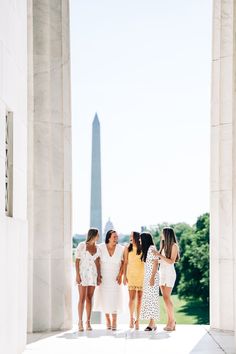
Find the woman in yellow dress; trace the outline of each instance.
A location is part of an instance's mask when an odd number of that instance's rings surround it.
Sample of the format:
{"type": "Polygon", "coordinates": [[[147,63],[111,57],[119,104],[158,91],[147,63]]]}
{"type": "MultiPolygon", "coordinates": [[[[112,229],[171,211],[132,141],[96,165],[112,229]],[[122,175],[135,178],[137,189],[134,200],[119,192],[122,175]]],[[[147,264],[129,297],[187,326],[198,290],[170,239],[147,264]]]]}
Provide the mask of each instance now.
{"type": "Polygon", "coordinates": [[[130,323],[130,328],[134,328],[134,326],[137,331],[139,329],[139,325],[141,306],[142,297],[143,291],[144,269],[144,263],[141,259],[141,253],[140,234],[137,232],[131,232],[130,239],[130,243],[128,247],[125,247],[124,258],[124,276],[123,281],[124,285],[128,284],[129,296],[130,323]],[[135,304],[136,302],[136,321],[134,318],[135,304]]]}

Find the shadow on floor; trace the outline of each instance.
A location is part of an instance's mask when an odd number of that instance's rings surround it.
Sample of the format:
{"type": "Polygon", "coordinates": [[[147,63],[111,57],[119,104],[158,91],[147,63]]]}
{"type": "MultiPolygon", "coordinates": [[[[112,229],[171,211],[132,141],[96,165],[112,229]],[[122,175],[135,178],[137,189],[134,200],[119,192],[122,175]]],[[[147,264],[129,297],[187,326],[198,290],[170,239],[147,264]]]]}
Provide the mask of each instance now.
{"type": "Polygon", "coordinates": [[[29,333],[27,335],[27,344],[30,344],[38,341],[49,337],[56,336],[58,334],[62,333],[62,331],[57,331],[53,332],[45,332],[29,333]]]}
{"type": "Polygon", "coordinates": [[[63,333],[62,335],[58,335],[57,338],[67,339],[69,340],[73,339],[77,339],[83,337],[94,339],[101,337],[112,337],[115,339],[145,339],[156,340],[167,339],[170,335],[166,332],[162,331],[150,332],[146,332],[142,330],[138,331],[127,330],[127,331],[122,330],[122,331],[116,330],[118,331],[111,331],[104,329],[95,329],[92,331],[76,332],[78,331],[63,333]]]}
{"type": "Polygon", "coordinates": [[[185,305],[181,306],[181,308],[177,311],[180,313],[182,313],[189,316],[194,316],[196,319],[196,324],[203,324],[208,325],[209,323],[209,305],[202,302],[203,301],[189,300],[185,305]]]}

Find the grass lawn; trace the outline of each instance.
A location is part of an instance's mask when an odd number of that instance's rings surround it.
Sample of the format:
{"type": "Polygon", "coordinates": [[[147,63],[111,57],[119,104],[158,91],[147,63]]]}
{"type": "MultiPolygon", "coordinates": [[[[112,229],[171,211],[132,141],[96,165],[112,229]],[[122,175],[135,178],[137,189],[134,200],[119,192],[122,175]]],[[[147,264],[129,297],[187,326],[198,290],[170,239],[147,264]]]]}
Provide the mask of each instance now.
{"type": "MultiPolygon", "coordinates": [[[[177,324],[209,324],[209,309],[208,305],[200,301],[190,301],[182,299],[179,299],[177,295],[172,295],[172,300],[174,304],[175,316],[177,324]]],[[[159,323],[166,323],[166,317],[164,304],[162,296],[160,296],[160,319],[159,323]]],[[[143,321],[144,323],[147,321],[143,321]]]]}

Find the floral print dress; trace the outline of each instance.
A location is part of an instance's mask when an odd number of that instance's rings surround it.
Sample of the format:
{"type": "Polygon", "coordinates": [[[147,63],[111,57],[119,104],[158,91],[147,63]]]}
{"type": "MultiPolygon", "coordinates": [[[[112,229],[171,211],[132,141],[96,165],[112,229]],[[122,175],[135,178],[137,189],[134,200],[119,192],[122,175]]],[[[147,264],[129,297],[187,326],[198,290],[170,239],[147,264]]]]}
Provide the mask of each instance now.
{"type": "Polygon", "coordinates": [[[76,250],[76,259],[80,259],[80,270],[81,284],[79,285],[86,286],[96,286],[97,284],[97,268],[95,262],[95,261],[99,256],[100,258],[100,251],[98,247],[96,252],[93,256],[89,251],[86,250],[86,242],[81,242],[78,246],[76,250]]]}
{"type": "Polygon", "coordinates": [[[153,261],[159,258],[157,257],[159,256],[155,256],[153,252],[157,248],[154,246],[150,246],[148,250],[147,256],[145,264],[144,282],[143,287],[143,295],[141,309],[141,319],[151,320],[149,319],[159,320],[160,315],[159,300],[159,273],[158,271],[156,272],[154,286],[150,286],[150,280],[152,272],[153,265],[153,261]]]}

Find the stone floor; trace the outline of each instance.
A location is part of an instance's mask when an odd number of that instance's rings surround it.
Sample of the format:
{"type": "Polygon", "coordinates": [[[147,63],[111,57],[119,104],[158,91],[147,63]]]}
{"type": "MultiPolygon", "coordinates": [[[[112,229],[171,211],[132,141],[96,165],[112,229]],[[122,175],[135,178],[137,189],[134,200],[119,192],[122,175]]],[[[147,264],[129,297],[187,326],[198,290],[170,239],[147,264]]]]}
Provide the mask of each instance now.
{"type": "Polygon", "coordinates": [[[69,331],[65,332],[59,332],[28,335],[28,344],[23,354],[76,354],[80,353],[127,354],[135,353],[136,354],[154,353],[167,354],[218,354],[223,353],[232,354],[236,354],[233,333],[228,333],[209,330],[209,326],[199,325],[178,325],[176,331],[171,333],[165,332],[162,325],[158,325],[157,332],[148,333],[143,331],[144,327],[137,331],[127,329],[127,326],[120,326],[116,332],[109,331],[105,330],[103,325],[93,325],[94,330],[90,332],[77,332],[76,327],[69,331]]]}

